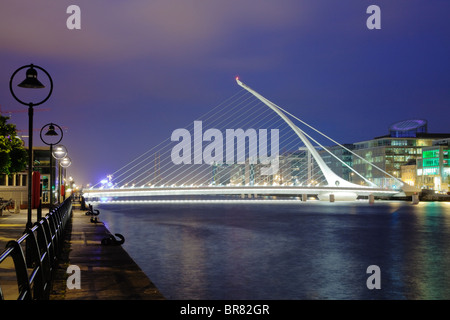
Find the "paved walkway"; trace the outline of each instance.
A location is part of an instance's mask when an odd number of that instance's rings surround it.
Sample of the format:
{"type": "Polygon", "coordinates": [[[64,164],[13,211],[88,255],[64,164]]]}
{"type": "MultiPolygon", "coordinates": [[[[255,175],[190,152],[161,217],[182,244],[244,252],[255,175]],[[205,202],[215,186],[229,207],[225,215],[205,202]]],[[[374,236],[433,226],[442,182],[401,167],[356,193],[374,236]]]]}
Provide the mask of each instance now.
{"type": "MultiPolygon", "coordinates": [[[[164,300],[163,296],[151,281],[120,245],[102,245],[101,240],[110,234],[103,223],[90,223],[90,216],[85,216],[85,211],[81,211],[75,203],[71,222],[66,231],[66,247],[53,283],[53,290],[50,300],[164,300]],[[66,285],[68,274],[66,273],[68,265],[77,265],[80,270],[80,289],[68,289],[66,285]]],[[[18,239],[23,233],[27,219],[27,210],[22,210],[18,214],[5,212],[0,218],[0,252],[4,249],[8,241],[18,239]]],[[[36,211],[33,210],[33,221],[36,221],[36,211]]],[[[48,212],[43,209],[43,216],[48,212]]]]}
{"type": "MultiPolygon", "coordinates": [[[[23,209],[18,213],[10,213],[5,209],[0,217],[0,251],[3,251],[6,247],[6,245],[9,241],[18,239],[23,233],[25,229],[27,221],[27,209],[23,209]]],[[[32,221],[36,221],[37,214],[36,210],[32,210],[32,221]]],[[[44,209],[47,210],[41,213],[44,215],[47,213],[48,209],[44,209]]]]}

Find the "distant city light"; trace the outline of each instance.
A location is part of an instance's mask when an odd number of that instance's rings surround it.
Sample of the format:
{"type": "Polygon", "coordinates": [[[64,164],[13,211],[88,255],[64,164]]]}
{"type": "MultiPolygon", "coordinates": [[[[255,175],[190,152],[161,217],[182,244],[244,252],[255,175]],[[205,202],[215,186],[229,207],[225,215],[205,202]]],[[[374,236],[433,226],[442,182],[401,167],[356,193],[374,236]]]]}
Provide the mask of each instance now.
{"type": "Polygon", "coordinates": [[[101,186],[100,188],[113,188],[113,182],[112,184],[110,177],[112,176],[108,176],[106,179],[102,179],[100,182],[101,186]]]}

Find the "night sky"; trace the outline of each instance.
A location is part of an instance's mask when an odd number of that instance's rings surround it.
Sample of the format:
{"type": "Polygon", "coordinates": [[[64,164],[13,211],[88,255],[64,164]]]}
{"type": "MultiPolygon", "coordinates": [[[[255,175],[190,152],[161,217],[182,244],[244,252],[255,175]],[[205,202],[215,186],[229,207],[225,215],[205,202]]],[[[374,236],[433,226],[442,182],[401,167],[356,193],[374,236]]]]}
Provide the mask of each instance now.
{"type": "MultiPolygon", "coordinates": [[[[53,94],[46,103],[34,109],[34,146],[44,146],[39,137],[39,128],[52,121],[65,128],[62,144],[67,147],[72,163],[67,172],[78,185],[94,184],[170,136],[173,130],[184,127],[239,90],[234,78],[239,75],[242,81],[277,104],[341,143],[356,142],[387,134],[389,125],[402,120],[418,118],[428,120],[429,132],[449,133],[450,81],[450,0],[370,0],[202,0],[94,1],[90,0],[58,1],[3,0],[0,5],[0,105],[3,112],[13,110],[11,122],[26,133],[28,126],[27,107],[18,103],[9,92],[9,78],[17,68],[32,63],[45,68],[51,75],[54,82],[53,94]],[[73,3],[81,8],[81,30],[69,30],[65,23],[70,16],[65,9],[73,3]],[[381,8],[381,29],[368,30],[366,24],[369,15],[366,10],[373,3],[381,8]]],[[[39,78],[46,82],[45,74],[40,73],[39,78]]]]}

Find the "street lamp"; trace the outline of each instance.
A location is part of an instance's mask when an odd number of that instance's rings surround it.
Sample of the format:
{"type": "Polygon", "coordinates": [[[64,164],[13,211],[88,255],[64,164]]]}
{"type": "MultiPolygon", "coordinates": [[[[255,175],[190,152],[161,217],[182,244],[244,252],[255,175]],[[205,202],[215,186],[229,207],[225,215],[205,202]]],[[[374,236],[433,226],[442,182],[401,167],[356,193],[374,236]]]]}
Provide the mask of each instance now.
{"type": "MultiPolygon", "coordinates": [[[[55,187],[55,190],[60,190],[61,182],[61,167],[60,163],[62,159],[64,159],[67,155],[68,152],[67,151],[66,147],[63,145],[58,145],[56,146],[55,146],[52,152],[52,156],[58,161],[58,188],[55,187]]],[[[59,191],[58,193],[58,203],[60,202],[59,191]]]]}
{"type": "MultiPolygon", "coordinates": [[[[71,159],[67,156],[62,159],[61,158],[60,165],[63,169],[64,167],[64,178],[62,174],[61,175],[61,187],[63,186],[62,182],[65,177],[65,169],[71,165],[71,159]]],[[[63,200],[65,200],[65,183],[64,186],[64,193],[63,200]]],[[[62,189],[60,193],[62,194],[62,189]]]]}
{"type": "MultiPolygon", "coordinates": [[[[40,138],[45,144],[50,145],[50,162],[49,166],[50,168],[49,172],[50,188],[49,187],[50,193],[50,206],[49,213],[53,208],[53,197],[54,175],[52,171],[53,166],[52,165],[54,155],[53,154],[53,145],[57,145],[61,141],[63,137],[63,131],[59,125],[53,123],[49,123],[42,127],[40,133],[40,138]],[[47,131],[44,135],[49,138],[46,139],[42,136],[43,130],[48,127],[47,131]],[[55,129],[55,127],[60,130],[60,136],[55,129]]],[[[58,149],[58,155],[60,151],[61,153],[61,149],[58,149]]]]}
{"type": "Polygon", "coordinates": [[[31,64],[29,65],[25,65],[19,68],[12,74],[9,85],[10,91],[15,100],[24,105],[28,105],[29,131],[28,169],[28,218],[26,226],[27,228],[31,228],[32,224],[31,220],[32,216],[32,180],[33,158],[33,149],[32,151],[33,143],[33,107],[40,105],[48,100],[52,93],[53,89],[53,82],[48,72],[44,68],[31,64]],[[25,102],[17,97],[13,89],[13,79],[18,72],[26,68],[28,68],[26,72],[26,78],[17,86],[23,88],[40,89],[46,87],[38,80],[36,68],[44,72],[50,81],[50,88],[47,96],[42,100],[36,103],[30,102],[25,102]]]}
{"type": "Polygon", "coordinates": [[[66,168],[70,166],[71,164],[71,160],[70,158],[66,156],[67,157],[65,157],[61,160],[60,165],[64,168],[66,168]]]}
{"type": "Polygon", "coordinates": [[[52,155],[55,159],[60,160],[64,158],[67,154],[67,150],[65,146],[63,145],[58,145],[55,147],[54,148],[52,152],[52,155]]]}

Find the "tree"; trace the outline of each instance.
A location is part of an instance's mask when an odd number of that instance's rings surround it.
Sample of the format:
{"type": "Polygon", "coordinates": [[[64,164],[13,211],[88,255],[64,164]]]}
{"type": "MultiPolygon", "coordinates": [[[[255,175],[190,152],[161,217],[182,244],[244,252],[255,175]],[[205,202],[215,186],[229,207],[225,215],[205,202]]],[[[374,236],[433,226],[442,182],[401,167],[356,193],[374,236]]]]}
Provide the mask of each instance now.
{"type": "Polygon", "coordinates": [[[7,174],[17,173],[22,171],[26,168],[27,164],[28,154],[24,147],[23,142],[20,138],[17,137],[16,126],[13,124],[6,123],[10,118],[0,115],[0,173],[7,174]]]}

